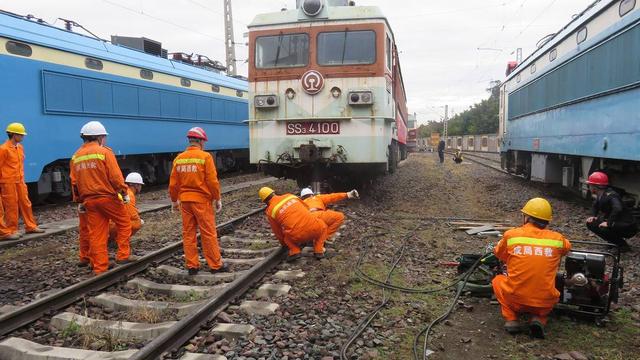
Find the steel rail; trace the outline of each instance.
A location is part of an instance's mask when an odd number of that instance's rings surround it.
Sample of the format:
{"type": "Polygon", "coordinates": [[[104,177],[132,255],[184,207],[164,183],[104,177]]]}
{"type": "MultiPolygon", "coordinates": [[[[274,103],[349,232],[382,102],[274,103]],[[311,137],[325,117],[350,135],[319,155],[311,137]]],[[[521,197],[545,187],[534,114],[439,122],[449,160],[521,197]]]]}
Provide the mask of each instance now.
{"type": "MultiPolygon", "coordinates": [[[[0,337],[36,320],[48,312],[57,310],[76,302],[80,297],[92,292],[98,291],[110,286],[129,276],[142,272],[149,266],[163,261],[169,258],[176,252],[182,249],[182,241],[178,241],[144,256],[137,261],[119,266],[98,276],[85,280],[23,306],[13,311],[0,316],[0,337]]],[[[216,227],[219,230],[263,211],[263,207],[220,224],[216,227]]]]}
{"type": "MultiPolygon", "coordinates": [[[[9,248],[35,240],[59,234],[65,233],[78,228],[77,218],[74,223],[67,223],[74,219],[72,218],[55,222],[46,224],[42,224],[42,228],[46,230],[46,232],[41,234],[24,234],[25,237],[17,240],[0,240],[0,250],[9,248]],[[62,224],[60,228],[50,228],[53,227],[60,226],[62,224]]],[[[273,181],[277,181],[279,179],[272,177],[262,179],[249,181],[232,185],[226,186],[221,192],[222,195],[229,193],[245,189],[253,186],[265,184],[273,181]]],[[[171,207],[171,203],[167,199],[167,203],[160,203],[157,201],[151,201],[148,203],[138,203],[140,214],[155,212],[167,209],[171,207]],[[151,207],[144,208],[150,204],[151,202],[151,207]]]]}
{"type": "Polygon", "coordinates": [[[153,360],[161,358],[162,354],[178,348],[198,333],[203,325],[216,316],[226,307],[229,302],[245,293],[252,285],[258,281],[282,261],[286,255],[287,251],[284,247],[274,251],[274,252],[262,261],[254,266],[241,277],[232,282],[223,292],[216,297],[211,299],[197,310],[193,312],[178,322],[166,331],[131,356],[128,360],[153,360]]]}

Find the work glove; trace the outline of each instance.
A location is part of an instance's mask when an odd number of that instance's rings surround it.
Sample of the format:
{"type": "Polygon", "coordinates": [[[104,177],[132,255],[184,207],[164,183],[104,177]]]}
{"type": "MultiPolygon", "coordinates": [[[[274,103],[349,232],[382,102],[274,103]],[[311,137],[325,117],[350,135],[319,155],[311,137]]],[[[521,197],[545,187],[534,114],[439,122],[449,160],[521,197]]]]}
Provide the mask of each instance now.
{"type": "Polygon", "coordinates": [[[175,202],[172,202],[171,211],[172,212],[176,211],[180,209],[180,202],[179,200],[175,202]]]}
{"type": "Polygon", "coordinates": [[[77,209],[78,213],[82,214],[86,213],[86,209],[84,205],[85,204],[80,203],[79,205],[78,203],[77,209]]]}
{"type": "Polygon", "coordinates": [[[217,200],[215,203],[215,205],[216,213],[220,213],[222,209],[222,204],[221,200],[217,200]]]}
{"type": "Polygon", "coordinates": [[[126,195],[123,195],[122,199],[124,204],[128,204],[130,202],[130,198],[128,194],[124,194],[126,195]]]}
{"type": "Polygon", "coordinates": [[[348,199],[359,199],[359,195],[358,191],[354,189],[347,193],[348,199]]]}
{"type": "Polygon", "coordinates": [[[143,219],[140,219],[140,220],[141,225],[145,225],[143,224],[145,223],[143,219]]]}

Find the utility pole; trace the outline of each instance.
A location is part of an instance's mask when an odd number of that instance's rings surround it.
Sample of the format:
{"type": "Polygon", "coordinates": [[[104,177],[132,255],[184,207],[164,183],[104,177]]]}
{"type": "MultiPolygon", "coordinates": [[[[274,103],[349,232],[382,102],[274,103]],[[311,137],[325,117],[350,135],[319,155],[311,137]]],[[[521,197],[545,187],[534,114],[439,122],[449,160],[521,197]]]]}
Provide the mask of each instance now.
{"type": "Polygon", "coordinates": [[[231,0],[224,0],[224,11],[225,33],[226,57],[227,74],[233,76],[237,75],[234,37],[233,24],[232,9],[231,0]]]}
{"type": "Polygon", "coordinates": [[[448,105],[445,105],[445,109],[444,124],[443,136],[446,138],[448,133],[448,105]]]}

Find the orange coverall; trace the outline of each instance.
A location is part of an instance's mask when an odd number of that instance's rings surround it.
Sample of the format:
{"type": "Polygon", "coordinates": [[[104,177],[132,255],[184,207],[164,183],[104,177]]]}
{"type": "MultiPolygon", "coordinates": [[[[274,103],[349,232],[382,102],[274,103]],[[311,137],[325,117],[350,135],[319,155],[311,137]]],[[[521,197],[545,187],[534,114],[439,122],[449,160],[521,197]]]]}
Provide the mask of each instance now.
{"type": "MultiPolygon", "coordinates": [[[[131,233],[130,237],[136,234],[140,229],[142,225],[136,205],[136,198],[134,193],[130,187],[127,191],[130,199],[129,203],[124,205],[126,208],[130,217],[131,229],[131,233]]],[[[117,227],[114,222],[110,222],[109,227],[109,241],[114,241],[117,237],[117,227]]]]}
{"type": "Polygon", "coordinates": [[[0,224],[0,237],[7,236],[18,231],[18,220],[19,214],[23,219],[27,233],[37,228],[37,224],[33,215],[32,210],[31,203],[29,199],[27,187],[24,181],[24,161],[25,157],[23,148],[21,144],[13,145],[10,139],[0,146],[0,190],[4,215],[4,224],[0,224]]]}
{"type": "Polygon", "coordinates": [[[221,200],[220,189],[214,161],[210,153],[206,152],[195,146],[189,146],[184,152],[178,155],[174,161],[169,186],[169,193],[172,202],[180,201],[183,226],[183,246],[187,268],[196,269],[200,267],[196,231],[199,227],[201,237],[202,251],[209,267],[213,270],[220,269],[223,265],[218,242],[215,218],[215,213],[212,202],[221,200]]]}
{"type": "Polygon", "coordinates": [[[313,242],[314,253],[319,254],[324,254],[324,243],[328,237],[328,229],[326,224],[315,216],[311,214],[308,207],[301,199],[294,195],[290,194],[273,196],[265,212],[274,234],[278,239],[282,245],[287,246],[289,250],[289,256],[295,255],[301,252],[300,246],[309,242],[313,242]]]}
{"type": "Polygon", "coordinates": [[[345,217],[343,213],[336,211],[327,209],[327,205],[342,201],[348,198],[347,193],[334,193],[332,194],[325,194],[313,195],[303,200],[312,213],[312,215],[322,220],[328,227],[328,236],[330,237],[337,232],[337,231],[343,223],[345,217]]]}
{"type": "MultiPolygon", "coordinates": [[[[70,163],[72,186],[74,201],[85,204],[86,212],[86,225],[89,235],[90,260],[95,274],[99,274],[108,270],[108,256],[107,245],[109,233],[109,220],[113,221],[118,228],[116,241],[118,246],[116,260],[127,260],[130,254],[129,239],[131,232],[131,225],[130,218],[125,206],[118,197],[118,193],[124,193],[128,190],[113,152],[107,147],[101,146],[96,142],[89,142],[81,146],[73,156],[70,163]]],[[[81,262],[84,255],[81,250],[86,248],[86,237],[81,236],[83,226],[81,222],[80,251],[81,262]]]]}
{"type": "Polygon", "coordinates": [[[517,321],[519,313],[528,313],[540,318],[542,323],[546,324],[547,316],[559,300],[559,293],[555,286],[556,274],[562,258],[571,248],[571,243],[563,237],[560,233],[545,229],[541,229],[529,223],[520,227],[507,231],[494,250],[495,255],[507,265],[508,275],[499,275],[495,277],[492,283],[495,295],[501,306],[502,315],[506,321],[517,321]]]}

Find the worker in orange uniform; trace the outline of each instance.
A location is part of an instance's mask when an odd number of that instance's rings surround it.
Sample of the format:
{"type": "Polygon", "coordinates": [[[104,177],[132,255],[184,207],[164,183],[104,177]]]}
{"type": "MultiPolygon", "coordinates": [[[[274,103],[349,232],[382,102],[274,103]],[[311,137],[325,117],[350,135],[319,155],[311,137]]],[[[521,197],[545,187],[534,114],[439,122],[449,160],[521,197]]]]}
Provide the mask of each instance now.
{"type": "Polygon", "coordinates": [[[174,209],[180,208],[183,222],[183,246],[187,268],[190,275],[194,275],[198,273],[200,266],[196,233],[198,227],[200,231],[202,248],[203,253],[211,272],[215,273],[229,270],[227,265],[223,263],[217,238],[217,234],[214,209],[217,213],[222,210],[221,193],[214,161],[210,153],[203,151],[204,145],[208,139],[205,131],[199,127],[194,127],[188,131],[187,136],[190,144],[185,151],[178,155],[174,161],[170,178],[169,189],[170,196],[174,209]]]}
{"type": "Polygon", "coordinates": [[[328,227],[329,239],[334,235],[343,223],[345,217],[343,213],[328,209],[327,206],[347,199],[360,199],[357,190],[351,190],[350,192],[314,195],[313,189],[308,188],[301,189],[301,198],[309,208],[312,214],[324,222],[328,227]]]}
{"type": "Polygon", "coordinates": [[[0,190],[2,201],[4,223],[0,222],[0,240],[14,240],[20,237],[17,233],[18,229],[18,219],[20,214],[25,225],[25,233],[44,233],[45,231],[39,228],[33,215],[32,210],[31,203],[28,196],[28,191],[24,179],[24,161],[25,157],[23,147],[20,143],[27,134],[24,125],[20,123],[12,123],[7,126],[6,131],[8,136],[8,140],[0,146],[0,190]]]}
{"type": "Polygon", "coordinates": [[[80,133],[84,143],[76,152],[70,161],[72,188],[74,201],[80,203],[79,210],[86,211],[86,226],[89,234],[90,262],[96,275],[100,274],[108,270],[109,262],[107,247],[109,232],[109,220],[113,221],[118,228],[116,241],[118,248],[115,262],[121,264],[135,261],[137,257],[130,255],[129,239],[131,232],[130,218],[125,206],[130,200],[125,182],[112,150],[105,146],[107,133],[103,125],[95,120],[84,125],[80,133]],[[118,199],[120,194],[123,200],[118,199]]]}
{"type": "MultiPolygon", "coordinates": [[[[136,172],[131,172],[126,176],[125,182],[128,187],[127,192],[130,200],[126,206],[130,218],[131,226],[131,237],[133,237],[141,228],[144,223],[144,221],[140,218],[138,210],[136,206],[136,195],[140,193],[144,182],[140,174],[136,172]]],[[[117,237],[117,227],[114,222],[110,222],[109,229],[109,242],[115,241],[117,237]]]]}
{"type": "Polygon", "coordinates": [[[267,206],[265,212],[274,234],[281,244],[289,249],[289,256],[288,261],[292,261],[300,257],[301,251],[301,247],[308,243],[313,243],[314,254],[317,259],[323,258],[325,251],[324,244],[328,237],[328,228],[326,224],[311,213],[308,207],[301,199],[296,196],[291,194],[277,195],[273,189],[266,187],[259,189],[259,197],[267,206]]]}
{"type": "Polygon", "coordinates": [[[501,311],[505,321],[505,330],[510,333],[517,333],[522,329],[518,319],[520,314],[531,314],[529,328],[533,337],[544,338],[545,334],[544,328],[546,324],[548,315],[559,300],[560,295],[555,286],[556,275],[562,258],[571,248],[571,243],[563,237],[560,233],[546,229],[552,218],[552,208],[547,200],[540,198],[535,198],[528,201],[522,210],[524,222],[523,226],[507,231],[494,249],[495,256],[507,265],[508,275],[497,275],[492,282],[494,293],[501,306],[501,311]]]}

